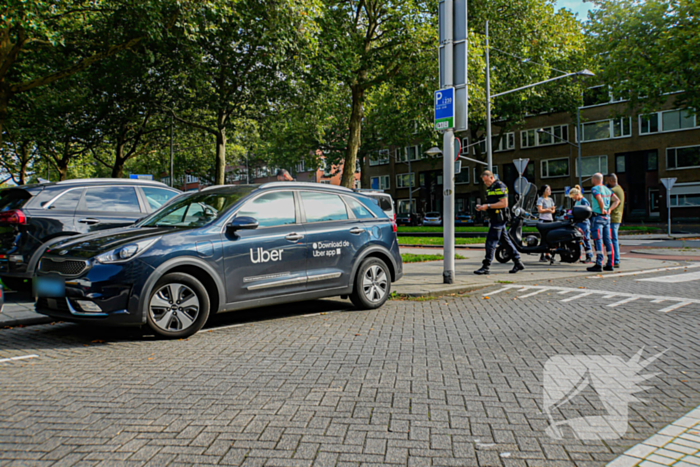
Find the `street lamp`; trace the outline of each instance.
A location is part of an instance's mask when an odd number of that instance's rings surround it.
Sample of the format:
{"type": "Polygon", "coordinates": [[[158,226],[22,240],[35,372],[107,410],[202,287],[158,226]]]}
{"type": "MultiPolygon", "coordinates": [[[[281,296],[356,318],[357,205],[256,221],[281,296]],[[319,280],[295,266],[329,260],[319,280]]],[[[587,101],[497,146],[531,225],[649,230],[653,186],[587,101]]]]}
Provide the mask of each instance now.
{"type": "MultiPolygon", "coordinates": [[[[581,76],[590,77],[595,75],[589,70],[585,69],[577,72],[569,73],[545,80],[499,93],[491,95],[490,84],[490,65],[489,44],[488,19],[485,26],[486,64],[486,110],[487,114],[486,118],[487,148],[487,169],[491,172],[493,163],[492,156],[491,113],[491,101],[493,98],[528,89],[534,87],[562,79],[574,76],[581,76]]],[[[577,123],[578,132],[580,128],[577,123]]],[[[579,158],[580,156],[580,146],[579,148],[579,158]]]]}

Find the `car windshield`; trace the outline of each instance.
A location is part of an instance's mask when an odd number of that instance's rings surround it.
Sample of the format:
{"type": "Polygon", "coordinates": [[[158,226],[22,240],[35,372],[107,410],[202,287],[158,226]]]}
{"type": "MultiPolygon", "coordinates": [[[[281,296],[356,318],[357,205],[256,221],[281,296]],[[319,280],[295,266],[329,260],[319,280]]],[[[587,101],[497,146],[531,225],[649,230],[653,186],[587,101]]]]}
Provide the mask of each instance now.
{"type": "Polygon", "coordinates": [[[232,206],[242,198],[250,193],[255,188],[248,187],[220,192],[200,192],[181,198],[162,208],[139,223],[136,227],[173,227],[194,228],[204,226],[218,219],[232,206]]]}

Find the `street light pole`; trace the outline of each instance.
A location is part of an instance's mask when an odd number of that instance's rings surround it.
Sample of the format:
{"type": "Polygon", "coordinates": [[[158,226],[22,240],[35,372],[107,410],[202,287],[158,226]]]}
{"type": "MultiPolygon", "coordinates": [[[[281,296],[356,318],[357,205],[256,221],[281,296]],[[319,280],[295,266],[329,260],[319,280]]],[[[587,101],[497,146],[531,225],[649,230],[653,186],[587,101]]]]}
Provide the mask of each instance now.
{"type": "MultiPolygon", "coordinates": [[[[454,192],[454,130],[450,128],[443,133],[443,248],[444,261],[443,266],[443,283],[451,285],[454,281],[455,265],[454,261],[455,249],[454,214],[455,197],[454,192]]],[[[454,79],[453,69],[454,9],[453,0],[445,0],[444,39],[444,84],[445,88],[453,87],[454,79]]]]}
{"type": "Polygon", "coordinates": [[[582,188],[582,155],[581,145],[582,135],[580,121],[580,108],[581,107],[577,106],[577,124],[576,133],[577,137],[578,157],[578,185],[582,188]]]}
{"type": "MultiPolygon", "coordinates": [[[[409,191],[409,216],[413,216],[413,203],[412,198],[413,184],[411,176],[411,163],[410,156],[404,147],[404,151],[406,151],[406,153],[408,161],[408,169],[409,191]]],[[[409,217],[409,218],[413,220],[413,217],[409,217]]]]}
{"type": "Polygon", "coordinates": [[[490,78],[490,64],[489,41],[489,21],[486,19],[485,28],[485,43],[486,53],[485,57],[486,73],[486,131],[487,162],[487,170],[493,171],[492,146],[491,112],[491,101],[490,78]]]}

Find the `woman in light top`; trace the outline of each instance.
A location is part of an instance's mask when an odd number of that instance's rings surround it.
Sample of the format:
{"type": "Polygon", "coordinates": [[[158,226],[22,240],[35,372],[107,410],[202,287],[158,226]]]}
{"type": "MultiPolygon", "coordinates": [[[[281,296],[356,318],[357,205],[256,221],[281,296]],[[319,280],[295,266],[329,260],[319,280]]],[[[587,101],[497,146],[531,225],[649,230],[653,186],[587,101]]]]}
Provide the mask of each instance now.
{"type": "MultiPolygon", "coordinates": [[[[539,197],[537,203],[537,207],[539,214],[539,218],[540,222],[552,222],[555,220],[553,216],[556,211],[556,206],[554,201],[551,197],[551,187],[548,185],[543,185],[540,190],[539,197]]],[[[551,262],[552,260],[549,254],[545,254],[543,253],[540,258],[540,262],[551,262]]]]}
{"type": "MultiPolygon", "coordinates": [[[[590,236],[591,224],[589,218],[583,221],[575,224],[583,233],[583,244],[587,259],[580,261],[584,263],[589,263],[593,262],[593,255],[590,236]]],[[[569,196],[574,202],[574,206],[591,206],[590,202],[583,196],[579,185],[575,185],[569,192],[569,196]]]]}

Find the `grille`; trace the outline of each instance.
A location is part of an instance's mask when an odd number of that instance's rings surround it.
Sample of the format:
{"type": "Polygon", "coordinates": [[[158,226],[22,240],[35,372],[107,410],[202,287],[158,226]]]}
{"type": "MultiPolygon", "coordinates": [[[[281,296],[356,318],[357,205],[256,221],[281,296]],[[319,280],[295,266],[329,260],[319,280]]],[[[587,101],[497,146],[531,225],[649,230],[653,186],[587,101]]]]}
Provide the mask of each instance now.
{"type": "Polygon", "coordinates": [[[87,268],[88,264],[86,260],[68,260],[58,261],[48,258],[42,258],[39,269],[41,272],[56,273],[67,276],[72,276],[80,274],[87,268]]]}

